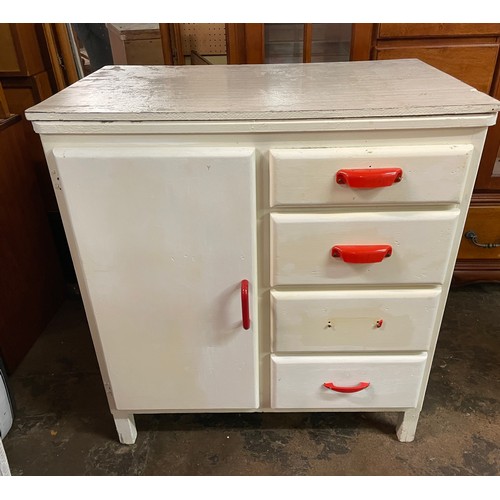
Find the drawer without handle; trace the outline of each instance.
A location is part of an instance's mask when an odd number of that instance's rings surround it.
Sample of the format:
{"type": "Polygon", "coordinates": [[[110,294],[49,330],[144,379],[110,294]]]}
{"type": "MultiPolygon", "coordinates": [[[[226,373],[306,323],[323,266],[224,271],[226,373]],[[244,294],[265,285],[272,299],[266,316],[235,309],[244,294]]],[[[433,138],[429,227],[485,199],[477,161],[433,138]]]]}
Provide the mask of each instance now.
{"type": "Polygon", "coordinates": [[[469,144],[452,145],[400,146],[368,147],[349,147],[306,149],[271,149],[270,154],[270,206],[307,205],[342,205],[387,204],[434,204],[457,203],[461,201],[467,168],[474,147],[469,144]],[[356,175],[357,183],[349,182],[349,174],[356,175]],[[360,170],[368,171],[365,180],[360,170]],[[391,178],[391,171],[396,173],[391,178]]]}
{"type": "Polygon", "coordinates": [[[441,287],[431,289],[387,290],[300,291],[271,291],[271,305],[273,352],[279,352],[398,351],[424,351],[429,349],[441,295],[441,287]]]}
{"type": "Polygon", "coordinates": [[[326,214],[271,214],[271,285],[364,284],[416,283],[442,284],[444,279],[459,214],[458,208],[445,211],[350,213],[326,214]],[[357,262],[348,262],[352,259],[362,260],[357,262]],[[335,254],[335,247],[340,251],[335,254]]]}
{"type": "Polygon", "coordinates": [[[281,356],[271,355],[271,407],[277,409],[283,408],[308,409],[333,408],[337,409],[406,408],[416,407],[423,377],[427,354],[421,353],[410,355],[334,356],[281,356]]]}

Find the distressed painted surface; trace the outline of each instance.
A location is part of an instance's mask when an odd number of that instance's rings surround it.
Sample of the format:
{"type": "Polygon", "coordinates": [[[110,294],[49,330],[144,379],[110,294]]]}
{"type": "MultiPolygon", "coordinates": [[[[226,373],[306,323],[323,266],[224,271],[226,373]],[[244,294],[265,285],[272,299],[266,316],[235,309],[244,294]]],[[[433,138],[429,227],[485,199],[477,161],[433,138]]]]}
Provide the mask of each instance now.
{"type": "Polygon", "coordinates": [[[271,371],[272,377],[271,404],[273,408],[342,408],[355,410],[373,408],[404,408],[417,406],[427,354],[421,353],[412,355],[330,356],[287,356],[271,355],[271,371]],[[361,391],[353,393],[338,393],[324,387],[323,383],[332,383],[337,386],[350,387],[357,386],[361,382],[370,383],[368,387],[361,391]]]}
{"type": "MultiPolygon", "coordinates": [[[[246,253],[223,244],[235,236],[245,242],[254,237],[259,226],[259,263],[263,284],[255,290],[262,298],[269,285],[320,286],[421,286],[443,285],[428,354],[378,354],[344,360],[343,377],[365,369],[375,376],[373,388],[385,388],[368,403],[355,408],[421,407],[453,263],[486,129],[475,128],[464,157],[470,154],[470,165],[448,171],[453,190],[442,199],[425,190],[411,202],[444,203],[448,206],[389,210],[381,200],[363,212],[356,205],[344,210],[286,210],[271,214],[271,278],[267,271],[269,255],[267,151],[256,146],[263,138],[256,120],[302,120],[345,119],[345,132],[362,122],[375,133],[381,117],[405,117],[416,127],[415,117],[431,117],[419,125],[431,127],[432,117],[484,113],[484,127],[494,115],[498,102],[415,60],[321,65],[224,67],[213,71],[206,68],[196,73],[187,68],[107,67],[31,110],[28,117],[42,121],[61,119],[59,127],[72,120],[86,121],[99,137],[89,135],[74,139],[70,130],[60,129],[62,137],[43,136],[44,144],[55,179],[60,204],[107,389],[112,383],[111,409],[143,412],[245,408],[268,407],[270,389],[276,406],[298,409],[316,407],[316,400],[300,404],[301,398],[286,392],[280,374],[301,385],[317,375],[316,367],[331,359],[323,356],[295,358],[288,364],[272,355],[276,369],[269,381],[268,327],[264,318],[259,353],[254,340],[236,340],[229,327],[235,307],[220,307],[227,302],[207,300],[208,276],[217,272],[215,290],[219,298],[236,297],[236,287],[223,280],[244,262],[256,256],[256,245],[246,253]],[[158,141],[185,141],[183,151],[191,151],[213,140],[212,146],[236,142],[233,134],[224,136],[196,137],[189,124],[202,120],[228,125],[230,119],[255,126],[245,139],[256,151],[257,176],[259,180],[257,216],[251,209],[248,175],[231,182],[236,167],[226,169],[227,182],[215,185],[196,154],[183,161],[160,149],[140,147],[158,141]],[[391,258],[372,266],[337,265],[330,253],[333,244],[383,244],[394,246],[391,258]],[[110,156],[92,141],[105,140],[106,121],[130,123],[137,149],[149,151],[141,156],[130,146],[121,151],[117,143],[132,136],[114,138],[110,156]],[[142,126],[146,120],[172,125],[171,131],[187,133],[184,137],[150,136],[142,126]],[[196,257],[179,267],[180,253],[193,258],[192,246],[208,249],[209,260],[196,257]],[[261,398],[257,397],[257,353],[261,357],[261,398]],[[243,197],[246,216],[233,224],[243,197]],[[393,378],[402,389],[391,394],[393,378]],[[190,178],[193,161],[199,176],[190,178]],[[50,144],[59,141],[63,148],[52,150],[50,144]],[[461,206],[449,207],[450,198],[461,206]],[[179,127],[171,120],[185,120],[179,127]],[[205,276],[199,282],[193,272],[205,276]],[[95,148],[90,156],[82,150],[95,148]],[[168,163],[166,171],[156,168],[168,163]]],[[[418,131],[402,143],[399,131],[374,145],[412,147],[418,131]]],[[[449,129],[438,134],[437,144],[452,145],[449,129]]],[[[271,150],[284,144],[270,132],[271,150]]],[[[262,317],[268,315],[269,301],[260,300],[262,317]]]]}
{"type": "Polygon", "coordinates": [[[294,213],[271,213],[271,277],[273,285],[361,284],[365,285],[415,283],[444,283],[447,265],[459,214],[458,208],[446,211],[408,212],[338,213],[334,214],[294,213]],[[333,258],[330,251],[334,245],[378,245],[391,244],[393,254],[381,262],[369,264],[353,264],[344,262],[341,258],[333,258]]]}
{"type": "Polygon", "coordinates": [[[255,178],[254,151],[250,148],[195,148],[185,149],[139,148],[89,148],[54,150],[62,191],[78,247],[74,256],[85,272],[80,282],[86,286],[90,296],[90,312],[95,316],[111,386],[117,409],[132,410],[235,408],[256,408],[258,386],[256,341],[257,337],[255,230],[255,178]],[[250,280],[251,329],[242,329],[240,282],[244,279],[250,280]]]}
{"type": "Polygon", "coordinates": [[[433,336],[441,289],[441,287],[427,289],[399,290],[275,291],[271,291],[271,307],[273,352],[404,351],[423,351],[429,349],[433,336]]]}
{"type": "Polygon", "coordinates": [[[365,147],[345,148],[273,149],[269,152],[270,160],[270,188],[271,206],[290,205],[343,205],[360,206],[372,204],[404,204],[460,203],[473,145],[445,145],[365,147]],[[387,187],[371,189],[354,189],[345,184],[339,185],[336,181],[336,173],[342,169],[377,169],[397,166],[403,172],[401,181],[387,187]]]}
{"type": "Polygon", "coordinates": [[[500,107],[499,102],[452,77],[418,60],[392,60],[306,64],[182,66],[108,66],[94,73],[45,101],[29,109],[26,114],[29,120],[116,120],[135,121],[152,120],[225,120],[351,118],[440,115],[496,112],[500,107]]]}

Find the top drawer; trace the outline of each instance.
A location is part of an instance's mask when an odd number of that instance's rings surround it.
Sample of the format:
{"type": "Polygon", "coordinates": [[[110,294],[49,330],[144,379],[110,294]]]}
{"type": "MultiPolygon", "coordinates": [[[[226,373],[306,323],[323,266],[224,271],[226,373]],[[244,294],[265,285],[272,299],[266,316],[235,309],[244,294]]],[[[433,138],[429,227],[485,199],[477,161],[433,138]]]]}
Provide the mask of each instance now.
{"type": "Polygon", "coordinates": [[[304,149],[271,149],[270,154],[270,206],[307,205],[319,205],[416,204],[434,204],[457,203],[461,201],[466,170],[474,147],[469,144],[454,145],[351,147],[304,149]],[[396,175],[392,180],[390,173],[387,181],[390,185],[383,187],[354,187],[344,180],[343,185],[337,182],[338,171],[346,171],[348,176],[359,174],[359,169],[368,170],[372,178],[361,179],[362,184],[369,186],[380,182],[381,169],[395,169],[401,169],[402,176],[399,182],[396,175]]]}

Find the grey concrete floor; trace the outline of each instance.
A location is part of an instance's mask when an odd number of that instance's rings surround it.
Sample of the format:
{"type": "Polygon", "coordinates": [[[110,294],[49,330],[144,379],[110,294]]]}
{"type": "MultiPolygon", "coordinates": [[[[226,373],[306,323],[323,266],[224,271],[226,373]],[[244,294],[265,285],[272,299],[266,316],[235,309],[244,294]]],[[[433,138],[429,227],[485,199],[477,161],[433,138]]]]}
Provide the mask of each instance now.
{"type": "Polygon", "coordinates": [[[425,401],[414,443],[399,443],[394,432],[396,413],[336,413],[149,415],[137,415],[138,437],[136,445],[126,446],[118,443],[113,421],[109,412],[82,305],[78,300],[67,301],[10,380],[17,408],[14,425],[4,442],[13,475],[404,475],[500,475],[500,285],[482,284],[451,290],[425,401]]]}

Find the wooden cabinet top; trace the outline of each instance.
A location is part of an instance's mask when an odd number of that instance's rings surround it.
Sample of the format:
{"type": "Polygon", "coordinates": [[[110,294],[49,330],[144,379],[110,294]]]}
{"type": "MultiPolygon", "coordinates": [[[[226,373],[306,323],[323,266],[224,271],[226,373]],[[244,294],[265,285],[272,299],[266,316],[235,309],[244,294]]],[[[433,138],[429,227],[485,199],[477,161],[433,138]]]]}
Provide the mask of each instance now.
{"type": "Polygon", "coordinates": [[[109,120],[129,121],[228,120],[260,120],[327,119],[471,114],[497,112],[500,108],[500,102],[419,60],[397,60],[304,64],[204,66],[107,66],[28,110],[25,115],[31,120],[66,120],[70,121],[109,120]]]}

